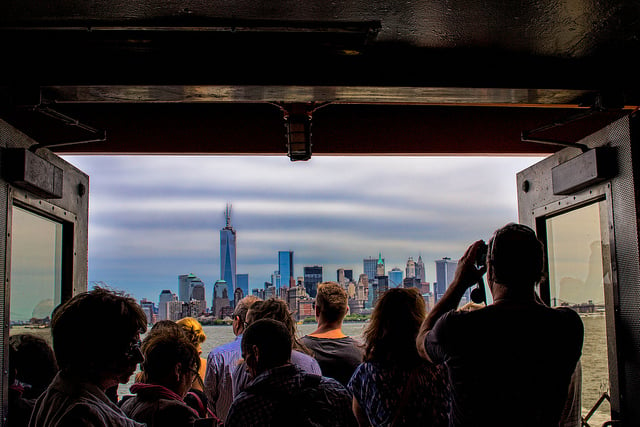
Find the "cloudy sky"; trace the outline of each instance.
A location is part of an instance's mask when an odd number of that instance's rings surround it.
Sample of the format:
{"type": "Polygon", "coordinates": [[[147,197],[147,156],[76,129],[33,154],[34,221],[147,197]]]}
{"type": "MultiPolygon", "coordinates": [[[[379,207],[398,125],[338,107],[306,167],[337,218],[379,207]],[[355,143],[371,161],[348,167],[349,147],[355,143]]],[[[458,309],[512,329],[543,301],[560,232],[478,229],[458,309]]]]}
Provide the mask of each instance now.
{"type": "Polygon", "coordinates": [[[232,204],[232,224],[237,232],[237,273],[249,273],[250,288],[261,287],[277,267],[277,250],[294,250],[295,276],[302,276],[304,265],[323,265],[325,280],[335,280],[337,267],[352,268],[356,277],[363,272],[362,259],[382,253],[388,271],[395,266],[404,270],[408,257],[422,256],[427,270],[427,281],[435,281],[435,260],[444,257],[459,258],[469,243],[480,238],[487,239],[496,228],[517,219],[515,173],[541,160],[535,157],[316,157],[307,162],[290,162],[287,157],[121,156],[64,156],[67,160],[90,175],[89,262],[89,281],[103,281],[136,297],[156,301],[161,290],[170,289],[177,293],[179,274],[195,273],[207,284],[207,300],[211,299],[213,283],[219,278],[219,230],[225,225],[224,212],[227,203],[232,204]]]}

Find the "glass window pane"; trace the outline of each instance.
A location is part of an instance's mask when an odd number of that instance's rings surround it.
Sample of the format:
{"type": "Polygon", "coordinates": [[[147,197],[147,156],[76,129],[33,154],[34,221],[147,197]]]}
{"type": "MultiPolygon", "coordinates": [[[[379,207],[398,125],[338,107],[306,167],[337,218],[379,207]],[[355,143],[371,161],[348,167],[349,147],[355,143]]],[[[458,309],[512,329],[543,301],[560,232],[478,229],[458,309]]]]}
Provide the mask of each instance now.
{"type": "MultiPolygon", "coordinates": [[[[550,298],[552,306],[569,306],[580,313],[585,327],[585,338],[581,360],[582,370],[582,417],[586,416],[604,392],[609,392],[609,381],[606,327],[604,308],[604,283],[609,281],[610,266],[608,260],[608,254],[603,254],[603,250],[609,250],[607,228],[602,226],[601,212],[606,212],[604,202],[598,202],[549,219],[546,221],[549,270],[550,298]]],[[[610,419],[610,404],[605,401],[588,421],[592,425],[599,425],[610,419]]]]}
{"type": "Polygon", "coordinates": [[[52,309],[61,302],[62,238],[62,224],[14,206],[12,214],[11,250],[10,309],[11,335],[19,333],[30,333],[42,336],[51,343],[49,325],[52,309]]]}

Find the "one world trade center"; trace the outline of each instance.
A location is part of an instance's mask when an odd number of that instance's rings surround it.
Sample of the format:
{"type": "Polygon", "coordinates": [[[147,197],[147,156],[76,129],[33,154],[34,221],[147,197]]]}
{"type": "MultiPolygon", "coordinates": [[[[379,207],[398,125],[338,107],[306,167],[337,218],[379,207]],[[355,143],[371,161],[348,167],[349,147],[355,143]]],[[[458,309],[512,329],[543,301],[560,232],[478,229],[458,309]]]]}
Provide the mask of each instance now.
{"type": "Polygon", "coordinates": [[[236,232],[231,225],[231,206],[227,205],[225,212],[226,224],[224,228],[220,230],[220,278],[227,283],[229,295],[233,295],[236,288],[236,232]]]}

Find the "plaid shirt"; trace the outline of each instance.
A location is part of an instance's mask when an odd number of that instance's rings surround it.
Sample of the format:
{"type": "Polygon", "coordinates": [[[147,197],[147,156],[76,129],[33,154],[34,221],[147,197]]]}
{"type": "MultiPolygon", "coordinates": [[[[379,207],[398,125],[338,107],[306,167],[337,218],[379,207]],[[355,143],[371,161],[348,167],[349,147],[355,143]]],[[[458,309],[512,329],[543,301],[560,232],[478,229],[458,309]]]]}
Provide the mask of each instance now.
{"type": "Polygon", "coordinates": [[[351,407],[352,401],[350,395],[342,385],[333,379],[305,373],[295,366],[288,364],[265,371],[257,376],[242,393],[238,395],[231,406],[225,425],[226,427],[247,426],[298,425],[339,427],[346,426],[357,426],[351,407]]]}

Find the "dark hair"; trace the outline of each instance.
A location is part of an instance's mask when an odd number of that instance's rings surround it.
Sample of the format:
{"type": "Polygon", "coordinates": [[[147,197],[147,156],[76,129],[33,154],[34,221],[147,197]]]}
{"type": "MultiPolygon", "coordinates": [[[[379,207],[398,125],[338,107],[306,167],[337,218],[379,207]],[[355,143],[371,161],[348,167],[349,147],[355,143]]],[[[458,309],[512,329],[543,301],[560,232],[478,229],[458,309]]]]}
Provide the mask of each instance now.
{"type": "Polygon", "coordinates": [[[240,300],[236,306],[233,313],[233,319],[238,318],[243,325],[246,321],[246,317],[248,310],[252,307],[254,303],[261,300],[260,298],[254,295],[248,295],[240,300]]]}
{"type": "Polygon", "coordinates": [[[275,298],[270,298],[263,301],[256,301],[250,308],[251,317],[249,315],[247,321],[254,322],[260,319],[273,319],[283,323],[284,325],[289,331],[291,337],[293,349],[300,351],[312,356],[312,352],[296,338],[296,325],[285,301],[275,298]]]}
{"type": "Polygon", "coordinates": [[[328,322],[332,322],[341,321],[347,313],[348,307],[348,295],[342,286],[335,282],[324,282],[319,284],[317,289],[316,306],[323,316],[328,322]]]}
{"type": "Polygon", "coordinates": [[[517,285],[522,283],[533,284],[538,283],[542,275],[544,258],[543,246],[532,229],[522,224],[510,223],[495,231],[489,242],[488,257],[493,272],[494,280],[499,283],[506,285],[517,285]]]}
{"type": "Polygon", "coordinates": [[[176,365],[180,362],[182,372],[187,372],[193,369],[197,372],[200,367],[200,358],[196,347],[185,335],[180,335],[164,334],[160,333],[153,336],[146,344],[144,354],[144,361],[141,365],[146,381],[156,384],[167,385],[170,384],[163,384],[173,373],[176,365]]]}
{"type": "Polygon", "coordinates": [[[148,345],[152,338],[159,335],[166,335],[174,337],[180,337],[185,336],[183,328],[174,321],[170,320],[160,320],[154,324],[145,336],[142,341],[141,348],[141,352],[144,354],[148,345]]]}
{"type": "Polygon", "coordinates": [[[255,345],[259,350],[259,365],[262,370],[284,365],[291,359],[292,339],[289,330],[282,322],[272,319],[265,319],[257,320],[250,324],[244,332],[241,343],[243,355],[246,355],[251,352],[251,348],[255,345]]]}
{"type": "Polygon", "coordinates": [[[129,349],[133,339],[140,333],[146,331],[147,322],[146,315],[135,300],[122,292],[97,287],[90,291],[78,294],[55,310],[52,321],[53,348],[61,370],[92,379],[97,378],[115,362],[120,361],[129,349]]]}
{"type": "Polygon", "coordinates": [[[417,363],[420,359],[416,347],[415,341],[420,327],[426,315],[426,309],[424,300],[417,288],[392,288],[382,294],[374,309],[369,322],[363,334],[365,346],[365,360],[398,365],[417,363]]]}
{"type": "Polygon", "coordinates": [[[32,398],[36,398],[46,389],[53,379],[58,371],[58,367],[54,353],[51,347],[45,339],[31,334],[17,334],[9,337],[9,345],[10,353],[9,357],[10,375],[11,380],[16,379],[21,382],[31,385],[31,388],[25,390],[23,396],[28,399],[32,398]]]}

